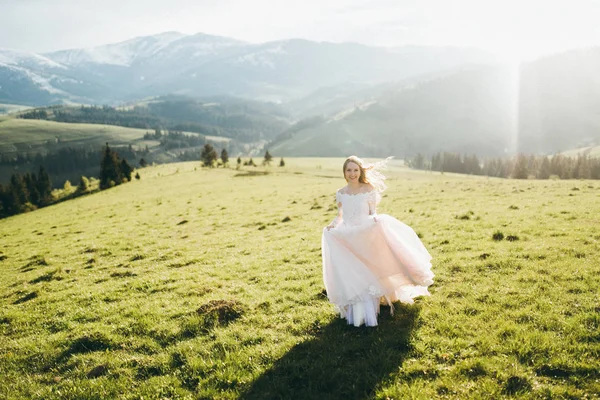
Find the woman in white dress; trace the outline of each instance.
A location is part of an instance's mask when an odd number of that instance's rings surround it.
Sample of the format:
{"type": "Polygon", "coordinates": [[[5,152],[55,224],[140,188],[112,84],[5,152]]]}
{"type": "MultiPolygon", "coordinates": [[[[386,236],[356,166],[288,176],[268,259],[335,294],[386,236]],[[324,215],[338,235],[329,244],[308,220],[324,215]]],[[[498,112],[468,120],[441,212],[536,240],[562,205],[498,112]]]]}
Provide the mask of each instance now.
{"type": "Polygon", "coordinates": [[[429,294],[427,287],[432,285],[434,275],[431,269],[431,257],[413,229],[389,215],[377,215],[376,207],[381,199],[381,194],[386,188],[385,177],[378,171],[384,167],[388,159],[372,165],[366,164],[359,157],[351,156],[344,161],[343,170],[347,185],[336,192],[336,200],[339,212],[335,220],[323,230],[322,239],[323,276],[328,298],[336,307],[341,317],[347,319],[348,324],[372,326],[376,326],[380,303],[385,300],[391,307],[394,300],[413,304],[413,298],[429,294]]]}

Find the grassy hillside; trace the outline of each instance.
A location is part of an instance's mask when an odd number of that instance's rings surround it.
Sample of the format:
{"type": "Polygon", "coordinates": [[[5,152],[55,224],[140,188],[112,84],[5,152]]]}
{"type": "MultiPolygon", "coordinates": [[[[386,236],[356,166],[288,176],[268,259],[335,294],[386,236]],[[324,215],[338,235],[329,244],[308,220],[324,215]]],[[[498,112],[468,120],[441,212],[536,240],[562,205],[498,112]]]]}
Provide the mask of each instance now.
{"type": "Polygon", "coordinates": [[[6,114],[10,114],[16,112],[23,111],[28,109],[32,107],[23,105],[5,104],[1,104],[0,102],[0,115],[6,114]]]}
{"type": "Polygon", "coordinates": [[[510,71],[505,68],[491,68],[473,67],[412,85],[401,85],[391,86],[389,91],[381,93],[369,103],[360,104],[330,119],[327,123],[301,130],[289,139],[274,146],[272,151],[288,156],[339,156],[356,152],[381,157],[389,155],[411,158],[417,153],[430,154],[440,151],[452,151],[487,156],[504,154],[504,149],[514,150],[511,138],[514,128],[513,123],[516,88],[512,83],[510,71]]]}
{"type": "Polygon", "coordinates": [[[600,146],[593,146],[589,147],[586,147],[569,150],[559,153],[561,154],[568,157],[576,157],[579,155],[586,155],[592,157],[600,157],[600,146]]]}
{"type": "MultiPolygon", "coordinates": [[[[61,149],[71,147],[95,150],[99,153],[106,142],[113,146],[132,144],[137,149],[144,148],[147,144],[151,152],[145,159],[151,162],[163,160],[170,162],[176,159],[175,155],[162,150],[158,146],[159,142],[151,140],[142,140],[146,130],[106,125],[61,123],[49,121],[22,119],[10,117],[0,117],[0,154],[12,155],[28,153],[32,156],[36,154],[56,153],[61,149]]],[[[61,187],[65,181],[78,182],[80,176],[96,176],[99,172],[99,160],[97,165],[92,168],[78,167],[60,174],[52,173],[53,186],[61,187]]],[[[8,165],[0,165],[0,183],[5,184],[9,182],[10,176],[16,172],[23,174],[27,172],[38,172],[39,165],[33,163],[16,166],[8,165]]],[[[129,160],[132,164],[137,165],[136,160],[129,160]]]]}
{"type": "Polygon", "coordinates": [[[196,99],[183,96],[169,95],[116,107],[100,106],[53,106],[35,111],[44,115],[34,115],[25,112],[25,117],[50,120],[57,122],[103,124],[153,130],[158,127],[163,130],[195,132],[206,135],[230,138],[245,143],[250,143],[275,137],[289,126],[287,111],[279,105],[225,96],[196,99]]]}
{"type": "Polygon", "coordinates": [[[372,398],[417,399],[446,398],[594,398],[600,391],[600,323],[598,262],[600,258],[600,183],[589,181],[517,181],[409,171],[396,162],[389,171],[389,186],[378,212],[394,215],[416,229],[432,255],[436,276],[431,295],[410,306],[397,304],[393,318],[384,307],[378,328],[353,328],[338,319],[324,294],[321,275],[320,230],[335,216],[334,191],[345,183],[340,176],[341,159],[287,159],[285,168],[229,170],[204,170],[195,163],[161,165],[141,171],[142,180],[0,221],[0,398],[71,399],[241,398],[246,399],[372,398]],[[500,230],[505,240],[491,239],[500,230]]]}
{"type": "MultiPolygon", "coordinates": [[[[321,125],[300,130],[286,141],[280,141],[272,150],[287,156],[339,156],[355,152],[377,156],[393,155],[411,158],[419,152],[425,154],[447,151],[498,157],[518,153],[551,154],[573,148],[596,146],[600,143],[600,119],[597,111],[600,106],[600,81],[598,73],[600,66],[600,47],[593,48],[570,51],[523,64],[518,68],[494,66],[473,66],[421,81],[405,82],[372,88],[370,95],[362,97],[363,101],[347,101],[353,99],[352,93],[340,94],[340,98],[329,104],[322,98],[328,91],[317,92],[312,99],[320,109],[312,109],[319,115],[330,109],[330,105],[345,105],[346,113],[321,125]]],[[[357,90],[355,99],[361,99],[357,90]]]]}
{"type": "Polygon", "coordinates": [[[0,118],[0,153],[17,151],[22,152],[34,152],[38,149],[46,148],[50,145],[73,146],[87,145],[102,146],[106,141],[116,144],[128,143],[142,138],[148,130],[142,129],[137,129],[106,125],[61,123],[50,121],[21,119],[9,117],[0,118]]]}

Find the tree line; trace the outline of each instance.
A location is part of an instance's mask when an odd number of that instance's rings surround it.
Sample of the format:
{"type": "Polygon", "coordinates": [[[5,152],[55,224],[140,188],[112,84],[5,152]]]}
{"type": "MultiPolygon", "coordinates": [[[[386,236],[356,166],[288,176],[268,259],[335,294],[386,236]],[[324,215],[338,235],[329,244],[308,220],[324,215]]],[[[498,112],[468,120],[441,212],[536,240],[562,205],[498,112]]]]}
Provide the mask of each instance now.
{"type": "Polygon", "coordinates": [[[232,100],[216,103],[205,103],[191,99],[169,99],[162,101],[152,102],[142,106],[136,106],[129,109],[124,109],[107,106],[83,106],[77,107],[55,106],[27,111],[20,114],[19,118],[30,119],[52,120],[57,122],[103,124],[145,129],[161,129],[177,131],[187,131],[212,136],[220,136],[232,138],[242,142],[252,142],[265,138],[262,136],[273,137],[287,128],[288,124],[276,115],[270,115],[275,110],[272,106],[265,105],[255,102],[243,101],[243,104],[237,104],[232,100]]]}
{"type": "Polygon", "coordinates": [[[103,154],[100,167],[100,189],[102,190],[131,181],[131,177],[133,170],[125,158],[120,158],[119,154],[112,150],[107,142],[103,150],[103,154]]]}
{"type": "Polygon", "coordinates": [[[178,148],[185,148],[201,146],[206,142],[206,138],[204,136],[184,134],[182,131],[168,131],[164,135],[160,129],[155,129],[154,133],[147,132],[144,136],[144,140],[156,140],[160,142],[160,146],[167,150],[178,148]]]}
{"type": "Polygon", "coordinates": [[[38,174],[34,174],[27,173],[24,175],[17,173],[12,175],[9,184],[4,186],[0,183],[0,218],[2,218],[28,211],[51,204],[53,200],[52,193],[52,185],[50,177],[46,170],[41,165],[38,174]]]}
{"type": "MultiPolygon", "coordinates": [[[[4,154],[0,155],[0,166],[22,167],[31,166],[43,166],[46,171],[52,175],[61,175],[88,170],[97,166],[101,156],[96,148],[90,147],[68,147],[62,148],[55,152],[43,154],[39,152],[34,155],[26,153],[11,155],[4,154]]],[[[130,162],[135,161],[138,156],[148,154],[149,150],[134,149],[132,145],[117,148],[118,154],[130,162]]]]}
{"type": "MultiPolygon", "coordinates": [[[[16,173],[11,176],[10,181],[6,186],[0,185],[0,218],[6,217],[33,210],[52,204],[58,200],[52,193],[52,182],[49,174],[44,167],[40,165],[38,174],[28,172],[23,175],[16,173]]],[[[121,158],[118,153],[111,149],[107,143],[103,149],[100,163],[99,184],[99,189],[102,190],[131,181],[133,169],[125,158],[121,158]]],[[[89,180],[83,175],[80,180],[76,195],[84,194],[89,192],[89,180]]],[[[70,182],[66,181],[64,187],[71,188],[70,182]]],[[[140,179],[139,173],[136,173],[135,178],[140,179]]],[[[97,152],[96,154],[96,166],[97,164],[97,152]]]]}
{"type": "MultiPolygon", "coordinates": [[[[220,154],[214,146],[208,143],[203,146],[201,150],[192,150],[181,153],[179,157],[181,161],[201,161],[204,167],[227,166],[229,163],[229,154],[225,148],[221,149],[220,154]]],[[[247,161],[242,161],[241,156],[237,156],[237,170],[243,165],[246,166],[257,166],[251,156],[247,161]]],[[[273,158],[268,149],[265,152],[262,165],[270,165],[273,159],[273,158]]],[[[283,158],[281,158],[279,164],[280,167],[286,166],[283,158]]]]}
{"type": "Polygon", "coordinates": [[[426,159],[422,154],[418,154],[407,163],[411,168],[444,172],[449,172],[505,178],[524,179],[549,179],[554,177],[562,179],[600,179],[600,158],[594,158],[584,154],[580,154],[575,157],[569,157],[559,154],[552,156],[542,156],[519,154],[511,158],[492,158],[480,160],[474,155],[463,155],[455,153],[444,152],[434,154],[430,159],[426,159]]]}

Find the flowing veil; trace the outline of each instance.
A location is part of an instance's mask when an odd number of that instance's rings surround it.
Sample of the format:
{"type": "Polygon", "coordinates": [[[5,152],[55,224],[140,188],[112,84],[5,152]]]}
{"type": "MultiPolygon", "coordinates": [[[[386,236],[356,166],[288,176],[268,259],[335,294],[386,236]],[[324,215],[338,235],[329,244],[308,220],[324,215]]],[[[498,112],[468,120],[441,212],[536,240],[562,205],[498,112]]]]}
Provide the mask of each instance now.
{"type": "Polygon", "coordinates": [[[387,165],[390,160],[394,158],[393,156],[386,158],[383,160],[373,163],[369,163],[363,161],[363,167],[365,170],[365,174],[367,179],[379,194],[380,194],[387,189],[387,185],[385,183],[386,177],[381,171],[387,169],[387,165]]]}

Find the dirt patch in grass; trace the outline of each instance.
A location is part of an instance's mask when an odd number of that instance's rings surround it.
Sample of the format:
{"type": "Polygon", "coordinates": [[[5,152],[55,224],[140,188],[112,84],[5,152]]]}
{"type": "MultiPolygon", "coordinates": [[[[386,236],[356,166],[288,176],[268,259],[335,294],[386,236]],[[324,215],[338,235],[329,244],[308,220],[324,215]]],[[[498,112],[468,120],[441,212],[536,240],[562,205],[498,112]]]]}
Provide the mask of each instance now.
{"type": "Polygon", "coordinates": [[[196,310],[196,313],[204,318],[205,322],[209,325],[213,324],[216,325],[226,325],[238,319],[245,313],[246,309],[245,305],[235,300],[213,300],[203,305],[196,310]]]}
{"type": "Polygon", "coordinates": [[[126,271],[124,272],[115,272],[110,275],[110,276],[115,278],[130,277],[134,277],[138,275],[130,271],[126,271]]]}
{"type": "Polygon", "coordinates": [[[270,172],[266,171],[245,171],[247,172],[242,172],[234,175],[234,177],[247,177],[258,176],[262,176],[270,174],[270,172]]]}

